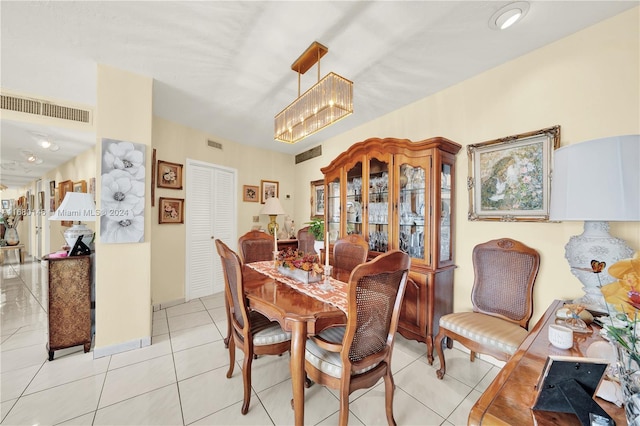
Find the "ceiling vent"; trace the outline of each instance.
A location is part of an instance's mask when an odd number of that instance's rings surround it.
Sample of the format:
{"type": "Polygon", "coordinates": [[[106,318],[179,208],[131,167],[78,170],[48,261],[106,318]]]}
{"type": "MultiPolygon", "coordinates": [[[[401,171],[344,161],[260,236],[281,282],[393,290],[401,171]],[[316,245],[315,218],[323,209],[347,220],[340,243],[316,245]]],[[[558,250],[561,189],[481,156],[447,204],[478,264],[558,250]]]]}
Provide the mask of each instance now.
{"type": "Polygon", "coordinates": [[[61,119],[85,123],[91,123],[92,118],[90,110],[85,110],[52,103],[48,101],[41,100],[2,94],[0,97],[0,109],[61,119]]]}
{"type": "Polygon", "coordinates": [[[322,146],[320,145],[315,147],[301,153],[295,156],[295,164],[297,164],[317,157],[322,155],[322,146]]]}
{"type": "Polygon", "coordinates": [[[219,142],[214,141],[210,140],[207,140],[207,142],[208,146],[217,149],[222,150],[223,148],[222,144],[219,142]]]}

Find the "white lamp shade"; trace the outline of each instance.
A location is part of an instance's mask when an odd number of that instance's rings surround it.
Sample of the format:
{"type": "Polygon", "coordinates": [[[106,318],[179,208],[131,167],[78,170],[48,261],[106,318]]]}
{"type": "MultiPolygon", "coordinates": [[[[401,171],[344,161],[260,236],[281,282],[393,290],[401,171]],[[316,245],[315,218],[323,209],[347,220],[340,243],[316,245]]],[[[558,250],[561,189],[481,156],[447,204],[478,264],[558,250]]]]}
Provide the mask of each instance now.
{"type": "Polygon", "coordinates": [[[93,195],[88,193],[71,192],[67,192],[61,204],[54,214],[48,220],[69,221],[96,221],[96,211],[95,204],[93,200],[93,195]]]}
{"type": "Polygon", "coordinates": [[[287,214],[282,207],[280,202],[278,198],[274,197],[271,197],[266,200],[264,205],[260,211],[260,214],[267,215],[274,215],[287,214]]]}
{"type": "Polygon", "coordinates": [[[626,135],[593,140],[570,145],[556,150],[554,154],[554,164],[551,187],[550,220],[581,221],[640,221],[640,135],[626,135]]]}

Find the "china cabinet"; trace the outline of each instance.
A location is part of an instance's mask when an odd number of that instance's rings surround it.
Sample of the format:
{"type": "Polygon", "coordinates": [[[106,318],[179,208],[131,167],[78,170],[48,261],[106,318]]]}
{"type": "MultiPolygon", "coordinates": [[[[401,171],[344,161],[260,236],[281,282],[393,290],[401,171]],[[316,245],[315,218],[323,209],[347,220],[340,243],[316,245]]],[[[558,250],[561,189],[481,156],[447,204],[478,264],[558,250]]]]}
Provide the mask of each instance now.
{"type": "Polygon", "coordinates": [[[369,244],[369,258],[396,248],[407,253],[412,257],[410,277],[403,303],[398,330],[404,337],[426,343],[429,363],[433,363],[433,340],[438,331],[438,319],[453,310],[453,272],[455,268],[453,261],[454,249],[453,245],[455,198],[455,157],[461,148],[459,144],[441,137],[415,142],[405,139],[373,138],[354,144],[320,171],[324,174],[325,190],[325,222],[331,243],[343,236],[354,233],[363,235],[369,244]]]}

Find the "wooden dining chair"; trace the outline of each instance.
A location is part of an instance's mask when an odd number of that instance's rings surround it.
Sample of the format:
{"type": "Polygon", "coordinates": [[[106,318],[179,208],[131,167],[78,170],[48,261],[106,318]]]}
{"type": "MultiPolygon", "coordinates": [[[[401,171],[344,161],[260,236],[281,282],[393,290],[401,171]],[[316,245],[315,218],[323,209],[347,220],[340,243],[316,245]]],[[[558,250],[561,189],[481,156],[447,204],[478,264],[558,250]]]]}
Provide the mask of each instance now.
{"type": "Polygon", "coordinates": [[[396,331],[410,265],[410,257],[404,252],[395,250],[379,256],[373,260],[356,266],[350,277],[347,294],[348,308],[346,325],[330,327],[307,340],[305,354],[305,370],[309,378],[318,384],[339,390],[340,404],[339,424],[347,425],[349,413],[349,396],[353,391],[374,386],[381,377],[385,380],[385,409],[388,423],[395,425],[393,410],[394,383],[391,368],[391,359],[396,331]]]}
{"type": "Polygon", "coordinates": [[[445,337],[457,341],[470,350],[470,361],[474,361],[476,353],[486,354],[506,362],[513,354],[528,334],[528,325],[533,312],[533,288],[539,268],[540,257],[537,251],[516,240],[506,238],[502,238],[476,245],[473,250],[472,259],[475,277],[471,295],[472,312],[458,312],[442,316],[439,321],[439,331],[435,341],[435,346],[440,362],[440,367],[437,371],[437,378],[442,379],[447,371],[443,349],[443,341],[445,337]]]}
{"type": "Polygon", "coordinates": [[[229,350],[230,364],[226,377],[231,378],[234,370],[235,362],[235,347],[240,348],[244,353],[243,367],[242,371],[244,388],[244,398],[241,413],[246,414],[249,410],[251,391],[251,367],[255,355],[277,355],[290,351],[291,333],[283,330],[279,324],[254,311],[248,310],[244,291],[243,270],[241,261],[238,255],[220,240],[216,238],[215,243],[221,259],[225,282],[225,295],[229,301],[228,314],[232,328],[228,346],[229,350]]]}
{"type": "Polygon", "coordinates": [[[368,243],[362,235],[358,234],[351,234],[339,239],[334,243],[333,250],[333,268],[332,275],[334,278],[344,282],[348,281],[352,270],[358,265],[367,261],[369,247],[368,243]]]}
{"type": "Polygon", "coordinates": [[[313,234],[309,230],[309,226],[302,228],[298,230],[297,236],[298,244],[298,250],[306,254],[317,254],[315,250],[315,238],[313,234]]]}
{"type": "Polygon", "coordinates": [[[273,260],[274,243],[274,237],[266,232],[256,230],[252,230],[242,235],[238,240],[238,247],[239,255],[243,263],[249,263],[258,261],[273,260]]]}
{"type": "MultiPolygon", "coordinates": [[[[274,239],[271,235],[265,232],[256,230],[251,230],[240,237],[238,241],[238,251],[242,264],[273,259],[274,239]]],[[[247,285],[252,286],[254,282],[261,281],[262,277],[254,271],[243,266],[243,271],[247,285]]],[[[231,330],[231,323],[227,317],[227,333],[223,341],[225,346],[228,347],[231,330]]],[[[225,304],[228,305],[228,303],[225,299],[225,304]]]]}

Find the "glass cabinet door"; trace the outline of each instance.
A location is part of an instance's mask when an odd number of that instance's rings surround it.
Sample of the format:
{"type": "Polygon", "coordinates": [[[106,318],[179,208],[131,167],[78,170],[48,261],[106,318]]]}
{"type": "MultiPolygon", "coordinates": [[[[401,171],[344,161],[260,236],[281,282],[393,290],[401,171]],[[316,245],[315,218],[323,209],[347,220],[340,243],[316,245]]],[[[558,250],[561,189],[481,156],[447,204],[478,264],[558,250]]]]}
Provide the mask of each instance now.
{"type": "Polygon", "coordinates": [[[346,231],[347,234],[363,234],[363,223],[362,210],[363,196],[362,189],[363,185],[362,170],[362,162],[357,162],[354,166],[347,171],[346,190],[346,205],[345,209],[346,231]]]}
{"type": "Polygon", "coordinates": [[[328,231],[330,242],[335,242],[339,235],[340,231],[340,182],[339,178],[329,181],[327,186],[326,207],[327,208],[325,234],[328,231]]]}
{"type": "Polygon", "coordinates": [[[376,158],[370,158],[369,162],[368,189],[368,226],[369,250],[382,253],[388,251],[389,247],[389,221],[391,217],[389,198],[389,190],[390,186],[389,177],[389,162],[383,161],[376,158]]]}
{"type": "Polygon", "coordinates": [[[451,207],[451,165],[443,163],[441,170],[441,211],[439,220],[440,222],[440,254],[439,258],[440,262],[443,262],[452,260],[451,235],[451,214],[452,216],[451,207]]]}
{"type": "Polygon", "coordinates": [[[424,167],[417,166],[405,163],[400,165],[399,170],[399,185],[398,214],[399,228],[398,239],[399,249],[408,254],[413,258],[424,260],[428,257],[425,249],[427,240],[426,229],[428,229],[425,220],[429,218],[426,211],[428,201],[427,197],[426,180],[426,172],[424,167]]]}

